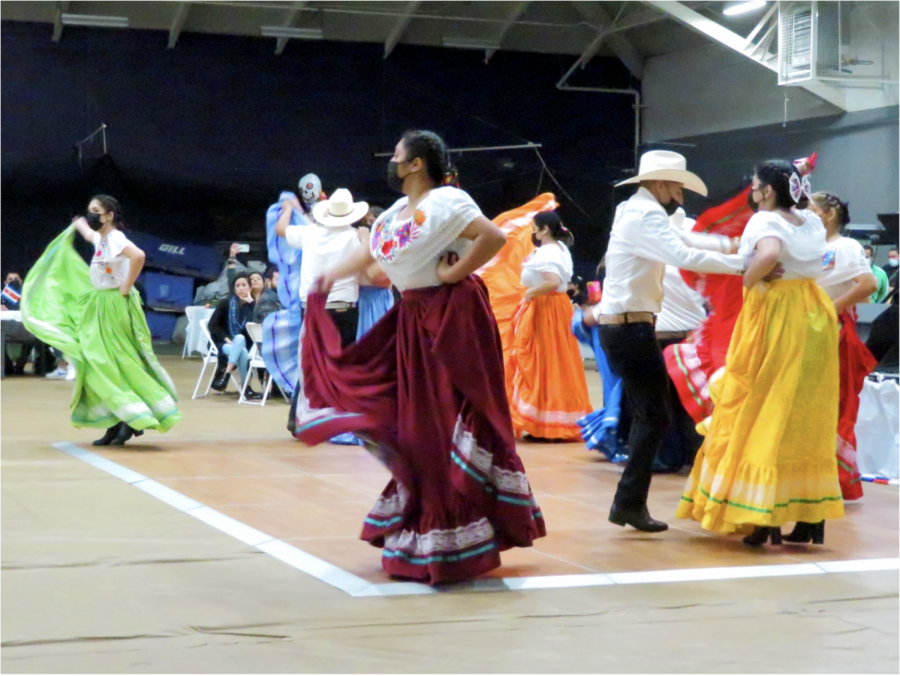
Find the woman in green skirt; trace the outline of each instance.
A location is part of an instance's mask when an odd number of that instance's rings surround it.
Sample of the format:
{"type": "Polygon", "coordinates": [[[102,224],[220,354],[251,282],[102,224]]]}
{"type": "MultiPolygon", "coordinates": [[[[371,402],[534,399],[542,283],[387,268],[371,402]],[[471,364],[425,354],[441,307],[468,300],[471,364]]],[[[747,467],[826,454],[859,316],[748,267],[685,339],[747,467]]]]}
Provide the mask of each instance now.
{"type": "Polygon", "coordinates": [[[139,294],[132,286],[144,265],[145,253],[129,241],[122,231],[122,211],[116,199],[98,194],[89,202],[87,217],[76,218],[65,231],[54,240],[29,273],[23,286],[21,304],[23,324],[39,339],[63,352],[77,364],[71,418],[75,427],[107,428],[106,434],[93,445],[122,445],[133,436],[140,436],[145,429],[168,430],[181,418],[174,384],[153,353],[150,336],[139,294]],[[88,267],[71,245],[76,230],[95,247],[88,267]]]}

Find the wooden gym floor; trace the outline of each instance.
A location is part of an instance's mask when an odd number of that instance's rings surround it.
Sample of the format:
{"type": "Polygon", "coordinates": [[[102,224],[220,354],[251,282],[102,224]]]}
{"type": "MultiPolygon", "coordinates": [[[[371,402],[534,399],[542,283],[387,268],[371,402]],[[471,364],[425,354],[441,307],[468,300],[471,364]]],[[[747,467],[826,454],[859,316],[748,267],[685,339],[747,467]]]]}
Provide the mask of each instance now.
{"type": "MultiPolygon", "coordinates": [[[[92,452],[97,430],[75,430],[67,424],[70,383],[13,377],[2,382],[3,671],[12,672],[368,672],[391,671],[442,672],[898,671],[897,571],[877,569],[898,556],[898,493],[896,487],[867,485],[864,501],[847,505],[847,519],[828,523],[825,547],[787,546],[749,551],[738,539],[705,534],[693,523],[672,518],[685,476],[654,476],[650,513],[670,523],[667,534],[647,535],[609,525],[606,516],[620,470],[578,444],[520,444],[519,450],[550,532],[532,548],[503,553],[503,567],[488,576],[535,587],[527,591],[359,599],[328,582],[328,574],[310,575],[224,533],[120,479],[124,468],[320,560],[377,590],[399,589],[381,570],[379,551],[358,539],[361,522],[387,480],[387,472],[359,447],[306,447],[288,436],[284,401],[274,400],[264,408],[238,405],[233,395],[190,401],[200,362],[164,357],[182,397],[183,422],[165,436],[150,432],[122,448],[99,453],[116,465],[81,462],[51,445],[67,441],[92,452]],[[721,569],[748,567],[774,577],[721,579],[721,569]],[[803,575],[817,563],[816,573],[847,560],[854,572],[803,575]],[[682,582],[659,583],[672,571],[695,571],[682,582]],[[563,580],[570,588],[544,589],[544,580],[563,580]],[[862,572],[859,560],[871,560],[876,570],[862,572]]],[[[599,379],[588,373],[592,397],[599,403],[599,379]]]]}

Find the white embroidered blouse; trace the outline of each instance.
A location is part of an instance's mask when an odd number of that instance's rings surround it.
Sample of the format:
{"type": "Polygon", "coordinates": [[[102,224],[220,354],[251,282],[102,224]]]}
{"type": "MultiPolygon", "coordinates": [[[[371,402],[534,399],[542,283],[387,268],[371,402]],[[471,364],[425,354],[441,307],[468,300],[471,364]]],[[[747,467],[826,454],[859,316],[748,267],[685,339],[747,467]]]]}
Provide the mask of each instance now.
{"type": "Polygon", "coordinates": [[[403,197],[381,215],[373,225],[370,238],[370,251],[395,286],[400,290],[437,286],[441,284],[436,273],[438,261],[446,253],[452,251],[461,255],[471,246],[471,242],[459,237],[467,226],[483,213],[466,192],[451,186],[444,186],[432,190],[420,203],[411,217],[401,221],[396,216],[408,205],[408,197],[403,197]]]}

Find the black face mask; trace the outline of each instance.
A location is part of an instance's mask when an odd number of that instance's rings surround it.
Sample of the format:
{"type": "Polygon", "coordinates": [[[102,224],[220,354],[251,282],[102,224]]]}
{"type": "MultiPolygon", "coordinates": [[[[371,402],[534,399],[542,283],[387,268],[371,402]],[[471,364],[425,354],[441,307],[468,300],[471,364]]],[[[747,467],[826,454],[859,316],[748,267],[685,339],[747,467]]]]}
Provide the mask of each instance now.
{"type": "Polygon", "coordinates": [[[751,210],[755,213],[759,211],[759,203],[754,200],[753,196],[755,191],[752,189],[748,195],[748,205],[751,210]]]}
{"type": "Polygon", "coordinates": [[[399,163],[397,162],[389,161],[387,167],[387,176],[386,181],[389,188],[397,192],[403,193],[403,184],[404,178],[399,176],[398,173],[399,163]]]}
{"type": "Polygon", "coordinates": [[[20,290],[21,288],[21,280],[20,280],[16,278],[12,278],[8,283],[8,285],[12,288],[16,290],[20,290]]]}
{"type": "Polygon", "coordinates": [[[669,199],[671,200],[666,204],[662,205],[668,216],[674,215],[681,205],[673,199],[669,199]]]}
{"type": "Polygon", "coordinates": [[[86,219],[90,227],[95,231],[99,231],[102,227],[101,218],[100,214],[89,212],[86,217],[86,219]]]}
{"type": "Polygon", "coordinates": [[[533,233],[531,237],[532,244],[537,248],[540,248],[542,244],[541,239],[539,239],[537,235],[533,233]]]}

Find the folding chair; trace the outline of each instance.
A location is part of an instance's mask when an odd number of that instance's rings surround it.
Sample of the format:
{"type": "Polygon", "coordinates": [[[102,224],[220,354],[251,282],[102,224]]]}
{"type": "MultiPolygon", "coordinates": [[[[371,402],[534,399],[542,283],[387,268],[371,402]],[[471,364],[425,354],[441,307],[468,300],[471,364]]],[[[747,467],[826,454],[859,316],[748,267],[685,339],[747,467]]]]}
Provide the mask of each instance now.
{"type": "Polygon", "coordinates": [[[249,322],[244,326],[253,343],[249,354],[250,360],[247,377],[244,380],[239,401],[242,404],[249,404],[265,406],[267,398],[272,388],[272,379],[266,368],[265,362],[262,358],[260,353],[263,337],[261,324],[249,322]],[[263,396],[261,402],[256,402],[246,399],[245,392],[254,374],[256,374],[259,381],[259,376],[256,370],[261,368],[266,371],[265,380],[259,382],[263,390],[263,396]]]}
{"type": "MultiPolygon", "coordinates": [[[[199,398],[197,394],[201,385],[207,365],[211,364],[215,365],[213,369],[204,393],[201,397],[207,396],[216,373],[216,367],[218,364],[218,350],[210,335],[208,328],[208,318],[202,318],[199,323],[200,329],[207,341],[207,352],[203,359],[203,364],[192,398],[195,399],[199,398]]],[[[237,387],[237,383],[232,373],[230,377],[232,383],[237,387]]]]}

